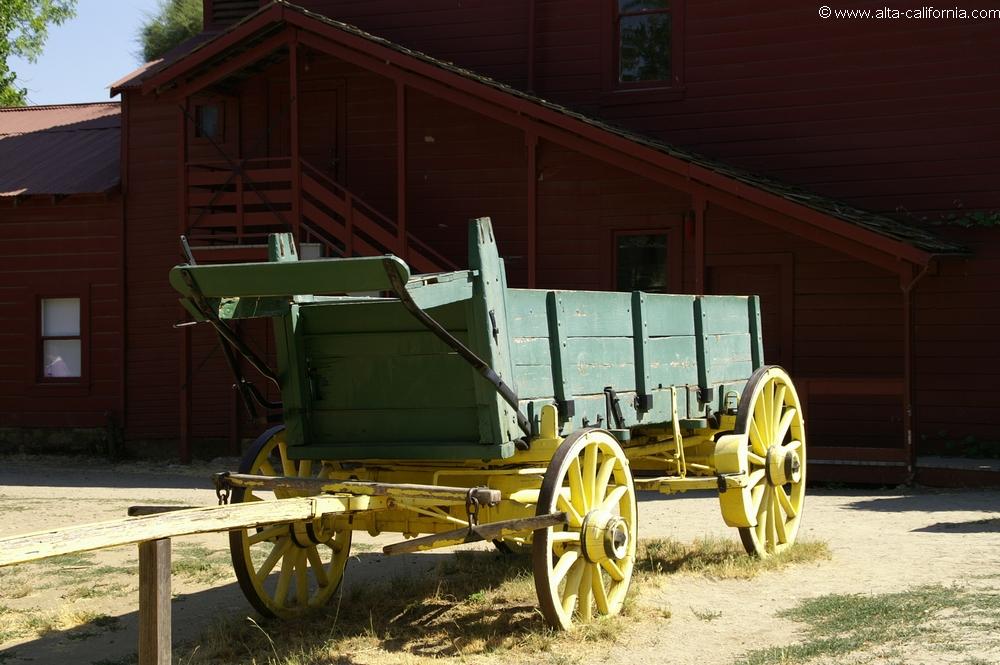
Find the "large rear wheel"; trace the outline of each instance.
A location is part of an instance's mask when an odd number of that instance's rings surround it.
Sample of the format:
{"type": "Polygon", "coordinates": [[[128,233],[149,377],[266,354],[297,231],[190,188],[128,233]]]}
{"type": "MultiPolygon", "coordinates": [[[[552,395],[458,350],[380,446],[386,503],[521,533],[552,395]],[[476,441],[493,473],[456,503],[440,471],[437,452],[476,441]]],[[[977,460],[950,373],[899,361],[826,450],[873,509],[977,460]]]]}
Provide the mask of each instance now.
{"type": "MultiPolygon", "coordinates": [[[[230,548],[235,573],[241,589],[253,607],[265,616],[293,616],[307,609],[323,606],[335,592],[342,579],[351,544],[351,530],[334,514],[315,519],[251,529],[237,529],[230,532],[230,548]]],[[[240,465],[240,473],[274,476],[301,477],[318,477],[322,475],[321,465],[315,465],[309,460],[296,461],[289,458],[282,425],[263,433],[247,451],[240,465]]],[[[305,494],[285,490],[267,491],[233,488],[231,503],[277,500],[305,494]]]]}

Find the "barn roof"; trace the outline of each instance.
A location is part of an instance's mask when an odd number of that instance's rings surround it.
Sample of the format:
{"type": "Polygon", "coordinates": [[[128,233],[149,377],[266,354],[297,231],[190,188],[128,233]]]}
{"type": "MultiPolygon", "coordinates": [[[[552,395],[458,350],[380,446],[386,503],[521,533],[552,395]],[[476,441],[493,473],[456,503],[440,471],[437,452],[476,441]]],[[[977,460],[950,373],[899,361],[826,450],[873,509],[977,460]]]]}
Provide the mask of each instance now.
{"type": "MultiPolygon", "coordinates": [[[[863,243],[872,238],[888,239],[899,246],[898,255],[923,264],[934,254],[963,254],[969,251],[965,247],[940,239],[923,229],[900,222],[886,215],[865,210],[762,175],[752,173],[645,135],[613,125],[461,67],[366,32],[355,26],[335,20],[282,0],[274,0],[255,13],[206,40],[192,45],[188,52],[173,57],[173,61],[152,71],[135,72],[144,92],[170,87],[185,76],[209,69],[262,42],[265,37],[286,25],[307,29],[322,26],[353,38],[359,38],[383,55],[392,52],[419,64],[430,65],[439,70],[443,79],[456,76],[479,86],[479,93],[499,92],[503,95],[490,95],[490,102],[508,104],[517,113],[534,115],[543,122],[551,122],[555,113],[566,130],[581,133],[586,129],[588,138],[616,145],[611,139],[625,139],[631,147],[627,150],[632,157],[650,150],[649,160],[698,184],[718,188],[732,195],[770,208],[779,214],[804,220],[840,234],[846,228],[863,232],[854,239],[863,243]]],[[[117,87],[136,86],[137,80],[123,79],[117,87]]],[[[405,66],[405,62],[397,59],[392,65],[405,66]]]]}
{"type": "Polygon", "coordinates": [[[116,103],[93,103],[87,104],[0,108],[0,197],[43,194],[58,195],[108,192],[120,183],[120,105],[116,103]]]}

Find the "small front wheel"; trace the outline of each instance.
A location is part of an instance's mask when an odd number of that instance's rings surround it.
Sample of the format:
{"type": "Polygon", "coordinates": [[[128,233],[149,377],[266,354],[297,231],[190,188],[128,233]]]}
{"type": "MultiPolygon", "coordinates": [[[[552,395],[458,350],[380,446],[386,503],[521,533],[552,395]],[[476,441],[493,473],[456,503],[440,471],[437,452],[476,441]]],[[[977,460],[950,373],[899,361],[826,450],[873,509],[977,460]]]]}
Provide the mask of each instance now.
{"type": "Polygon", "coordinates": [[[551,460],[543,479],[536,511],[538,515],[566,512],[567,524],[536,531],[533,541],[533,568],[535,584],[541,610],[547,622],[556,629],[571,629],[574,621],[589,622],[596,616],[619,614],[630,585],[636,553],[637,504],[633,481],[627,458],[615,438],[606,430],[586,429],[571,434],[562,442],[551,460]]]}

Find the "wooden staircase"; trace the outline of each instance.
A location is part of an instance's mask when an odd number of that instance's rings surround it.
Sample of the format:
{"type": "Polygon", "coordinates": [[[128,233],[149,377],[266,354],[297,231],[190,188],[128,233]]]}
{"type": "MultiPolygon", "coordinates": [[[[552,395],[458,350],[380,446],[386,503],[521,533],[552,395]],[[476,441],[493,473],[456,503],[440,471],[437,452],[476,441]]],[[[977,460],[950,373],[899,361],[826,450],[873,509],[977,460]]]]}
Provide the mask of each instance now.
{"type": "Polygon", "coordinates": [[[403,233],[395,221],[383,214],[304,160],[293,170],[291,158],[262,158],[229,162],[201,162],[188,164],[184,206],[186,234],[196,259],[204,263],[267,260],[266,245],[268,233],[293,231],[303,249],[308,248],[320,256],[343,257],[393,254],[402,258],[418,273],[438,272],[456,269],[453,263],[409,233],[403,233]]]}

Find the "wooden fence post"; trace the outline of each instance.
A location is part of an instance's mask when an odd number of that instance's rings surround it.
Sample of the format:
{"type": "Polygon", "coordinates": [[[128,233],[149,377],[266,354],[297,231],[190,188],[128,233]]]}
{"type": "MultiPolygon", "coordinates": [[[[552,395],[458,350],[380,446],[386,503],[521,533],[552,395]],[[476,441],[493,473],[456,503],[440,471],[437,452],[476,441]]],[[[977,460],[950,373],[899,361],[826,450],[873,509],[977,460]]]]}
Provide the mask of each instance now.
{"type": "Polygon", "coordinates": [[[139,543],[139,665],[170,665],[172,637],[171,620],[171,546],[169,537],[139,543]]]}

